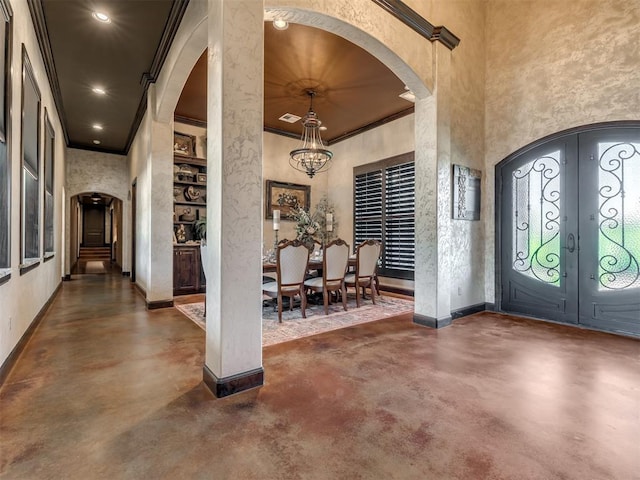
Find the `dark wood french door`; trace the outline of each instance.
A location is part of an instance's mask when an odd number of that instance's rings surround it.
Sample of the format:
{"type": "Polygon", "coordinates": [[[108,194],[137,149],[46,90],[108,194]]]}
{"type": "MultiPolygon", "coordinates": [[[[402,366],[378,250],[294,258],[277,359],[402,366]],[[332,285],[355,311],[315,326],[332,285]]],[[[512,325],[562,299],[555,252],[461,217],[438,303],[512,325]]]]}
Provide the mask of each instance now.
{"type": "Polygon", "coordinates": [[[640,336],[640,127],[605,127],[564,135],[521,150],[497,166],[498,208],[499,289],[501,310],[605,330],[640,336]]]}

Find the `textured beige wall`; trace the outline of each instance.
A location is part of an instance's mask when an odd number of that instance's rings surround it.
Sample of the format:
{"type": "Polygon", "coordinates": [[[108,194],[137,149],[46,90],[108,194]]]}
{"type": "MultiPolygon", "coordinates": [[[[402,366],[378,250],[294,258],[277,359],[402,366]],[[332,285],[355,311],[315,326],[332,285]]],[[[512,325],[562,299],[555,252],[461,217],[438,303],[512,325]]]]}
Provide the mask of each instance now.
{"type": "Polygon", "coordinates": [[[577,1],[555,0],[489,0],[487,8],[487,57],[485,163],[484,208],[483,213],[488,231],[485,268],[487,301],[494,299],[494,191],[493,166],[516,150],[544,136],[573,127],[598,122],[640,118],[640,2],[636,0],[589,0],[577,1]]]}
{"type": "MultiPolygon", "coordinates": [[[[493,172],[484,171],[485,101],[485,18],[486,2],[482,0],[455,0],[451,1],[435,0],[409,0],[405,2],[434,26],[444,26],[460,39],[460,44],[451,52],[450,73],[450,114],[451,164],[459,164],[482,170],[484,176],[493,172]]],[[[451,310],[484,302],[484,240],[485,234],[483,217],[480,221],[451,220],[449,248],[451,271],[450,284],[451,310]]]]}
{"type": "MultiPolygon", "coordinates": [[[[13,20],[11,51],[11,66],[9,73],[11,88],[7,101],[12,112],[8,154],[11,173],[10,210],[10,270],[11,278],[0,286],[0,365],[2,365],[28,328],[40,310],[44,306],[60,283],[63,273],[62,267],[64,242],[62,199],[64,188],[66,153],[60,120],[55,105],[26,0],[12,0],[13,20]],[[19,271],[21,237],[20,233],[21,159],[21,133],[22,51],[23,47],[27,51],[41,96],[41,120],[46,110],[55,132],[54,173],[54,243],[55,257],[45,262],[41,260],[35,268],[23,274],[19,271]]],[[[41,200],[44,195],[41,189],[41,200]]],[[[43,188],[42,181],[39,188],[43,188]]]]}

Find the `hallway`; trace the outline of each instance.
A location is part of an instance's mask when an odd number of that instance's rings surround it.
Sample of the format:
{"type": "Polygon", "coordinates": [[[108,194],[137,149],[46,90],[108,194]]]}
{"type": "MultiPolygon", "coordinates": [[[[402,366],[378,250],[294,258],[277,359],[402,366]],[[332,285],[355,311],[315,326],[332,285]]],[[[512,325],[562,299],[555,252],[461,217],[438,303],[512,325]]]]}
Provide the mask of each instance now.
{"type": "Polygon", "coordinates": [[[117,275],[83,275],[66,282],[0,392],[0,477],[14,479],[195,479],[347,479],[639,479],[640,342],[632,339],[490,313],[466,317],[439,331],[413,325],[408,316],[371,323],[264,348],[265,386],[223,399],[215,399],[202,384],[204,332],[174,308],[146,312],[144,302],[127,279],[117,275]]]}

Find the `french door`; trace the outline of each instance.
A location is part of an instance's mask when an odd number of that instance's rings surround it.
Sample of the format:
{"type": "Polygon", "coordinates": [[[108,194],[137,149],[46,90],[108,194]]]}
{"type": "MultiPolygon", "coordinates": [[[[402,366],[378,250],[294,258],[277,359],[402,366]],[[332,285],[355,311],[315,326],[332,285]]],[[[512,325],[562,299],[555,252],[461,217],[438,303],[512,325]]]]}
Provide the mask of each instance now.
{"type": "Polygon", "coordinates": [[[500,292],[499,305],[501,310],[611,331],[640,336],[640,127],[609,127],[564,135],[521,151],[508,158],[497,167],[497,182],[499,195],[498,232],[500,292]]]}

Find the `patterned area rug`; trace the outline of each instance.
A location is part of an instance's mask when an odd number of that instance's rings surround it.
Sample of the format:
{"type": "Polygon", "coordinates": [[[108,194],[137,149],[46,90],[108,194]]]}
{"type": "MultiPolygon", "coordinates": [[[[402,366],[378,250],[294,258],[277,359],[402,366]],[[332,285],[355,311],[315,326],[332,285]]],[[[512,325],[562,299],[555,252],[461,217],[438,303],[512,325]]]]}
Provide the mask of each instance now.
{"type": "MultiPolygon", "coordinates": [[[[263,347],[350,326],[382,319],[401,314],[412,312],[414,307],[413,301],[384,295],[376,298],[376,305],[373,305],[369,297],[361,303],[360,308],[356,307],[355,298],[349,297],[347,305],[348,311],[343,311],[341,303],[329,305],[329,315],[325,315],[323,305],[308,305],[306,311],[307,318],[302,318],[300,308],[295,308],[290,312],[286,307],[283,311],[283,323],[278,323],[277,312],[269,302],[264,302],[262,313],[263,335],[263,347]]],[[[175,306],[179,310],[204,330],[206,327],[204,315],[204,302],[179,305],[175,306]]]]}

